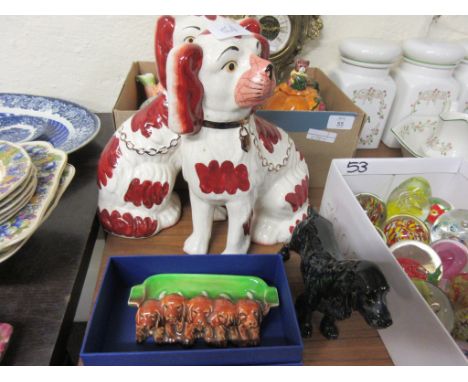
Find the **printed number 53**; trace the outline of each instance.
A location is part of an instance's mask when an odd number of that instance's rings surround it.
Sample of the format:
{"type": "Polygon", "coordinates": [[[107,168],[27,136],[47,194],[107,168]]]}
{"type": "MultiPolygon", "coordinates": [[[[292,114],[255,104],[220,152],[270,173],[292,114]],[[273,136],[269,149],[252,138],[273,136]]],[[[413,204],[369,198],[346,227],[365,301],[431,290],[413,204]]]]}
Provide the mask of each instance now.
{"type": "Polygon", "coordinates": [[[362,161],[349,161],[347,165],[347,173],[354,173],[358,172],[359,173],[363,173],[367,172],[368,168],[368,162],[362,161]]]}

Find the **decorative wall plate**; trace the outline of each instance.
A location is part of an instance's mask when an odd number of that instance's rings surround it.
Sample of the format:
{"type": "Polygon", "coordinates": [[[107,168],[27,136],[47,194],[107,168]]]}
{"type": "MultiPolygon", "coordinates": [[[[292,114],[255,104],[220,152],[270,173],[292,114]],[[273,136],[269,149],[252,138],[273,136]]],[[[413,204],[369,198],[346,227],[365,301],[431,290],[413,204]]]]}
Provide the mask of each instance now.
{"type": "Polygon", "coordinates": [[[31,160],[25,150],[18,146],[8,142],[0,141],[0,201],[4,199],[8,196],[26,180],[29,174],[32,165],[31,160]]]}
{"type": "Polygon", "coordinates": [[[46,97],[22,94],[0,93],[0,125],[4,130],[15,127],[16,131],[11,130],[10,133],[18,139],[27,140],[26,130],[30,131],[32,137],[52,143],[54,147],[70,153],[86,145],[97,135],[100,129],[100,121],[97,116],[81,106],[68,101],[46,97]],[[19,132],[19,126],[22,126],[23,131],[19,132]],[[45,131],[37,131],[41,129],[45,131]]]}
{"type": "Polygon", "coordinates": [[[0,140],[19,143],[20,142],[31,141],[43,134],[48,127],[48,120],[44,118],[28,116],[29,115],[21,115],[2,113],[0,116],[0,140]]]}
{"type": "Polygon", "coordinates": [[[28,204],[16,215],[8,221],[0,225],[0,249],[3,250],[23,240],[28,237],[37,229],[46,210],[55,196],[61,175],[67,161],[67,156],[64,152],[55,149],[49,144],[45,142],[33,142],[22,144],[38,171],[38,182],[35,193],[28,204]]]}

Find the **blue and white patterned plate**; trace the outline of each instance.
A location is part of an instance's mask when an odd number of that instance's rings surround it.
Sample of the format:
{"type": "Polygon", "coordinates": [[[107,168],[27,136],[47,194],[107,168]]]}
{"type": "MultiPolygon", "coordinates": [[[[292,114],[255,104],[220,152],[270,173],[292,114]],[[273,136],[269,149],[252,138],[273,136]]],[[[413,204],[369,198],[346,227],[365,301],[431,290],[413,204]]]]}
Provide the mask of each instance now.
{"type": "Polygon", "coordinates": [[[81,106],[71,102],[59,99],[32,95],[8,93],[0,93],[0,139],[15,141],[45,140],[49,142],[56,148],[69,153],[75,151],[89,143],[98,133],[100,128],[100,121],[97,116],[81,106]],[[5,136],[1,139],[3,130],[5,136]],[[7,133],[11,139],[6,138],[7,133]]]}
{"type": "Polygon", "coordinates": [[[5,113],[0,113],[0,140],[3,140],[11,142],[21,142],[30,141],[42,135],[47,130],[48,124],[47,118],[33,117],[26,115],[20,115],[5,113]]]}

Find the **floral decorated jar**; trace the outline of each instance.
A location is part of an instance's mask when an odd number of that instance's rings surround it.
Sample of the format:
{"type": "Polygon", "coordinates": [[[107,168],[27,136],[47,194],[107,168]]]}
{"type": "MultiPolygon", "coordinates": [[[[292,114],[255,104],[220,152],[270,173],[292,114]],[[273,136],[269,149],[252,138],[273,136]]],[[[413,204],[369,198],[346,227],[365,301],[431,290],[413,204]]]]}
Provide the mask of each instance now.
{"type": "Polygon", "coordinates": [[[460,92],[458,103],[458,110],[465,113],[468,113],[468,39],[466,40],[460,41],[460,45],[462,45],[464,49],[464,58],[457,67],[454,73],[454,76],[458,81],[461,87],[460,92]]]}
{"type": "Polygon", "coordinates": [[[394,81],[389,74],[390,67],[398,60],[401,54],[401,48],[397,43],[369,38],[350,38],[343,41],[340,45],[341,63],[330,75],[331,78],[352,101],[366,113],[367,117],[358,142],[358,148],[370,149],[378,147],[395,96],[396,86],[394,81]]]}
{"type": "Polygon", "coordinates": [[[403,62],[395,72],[394,77],[397,87],[397,94],[385,128],[382,140],[388,147],[396,148],[400,146],[391,129],[404,118],[413,115],[431,115],[436,116],[450,108],[451,103],[456,101],[459,95],[460,87],[453,74],[455,68],[464,55],[463,48],[457,43],[437,41],[424,38],[409,39],[403,43],[403,62]]]}

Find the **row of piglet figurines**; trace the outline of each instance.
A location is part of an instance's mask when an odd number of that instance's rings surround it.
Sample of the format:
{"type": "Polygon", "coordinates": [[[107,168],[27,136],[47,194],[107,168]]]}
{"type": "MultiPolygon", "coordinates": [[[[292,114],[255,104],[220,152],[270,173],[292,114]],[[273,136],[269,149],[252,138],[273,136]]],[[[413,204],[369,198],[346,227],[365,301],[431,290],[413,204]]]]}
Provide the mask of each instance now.
{"type": "Polygon", "coordinates": [[[145,342],[150,335],[156,344],[169,343],[180,343],[187,346],[192,345],[198,339],[203,340],[205,343],[224,348],[229,343],[241,346],[250,346],[257,345],[260,341],[260,328],[263,317],[268,314],[269,306],[248,298],[238,300],[234,302],[226,298],[218,298],[214,299],[201,295],[188,299],[178,294],[170,294],[158,300],[154,299],[146,300],[138,309],[136,316],[136,334],[137,342],[145,342]]]}
{"type": "Polygon", "coordinates": [[[213,23],[229,22],[218,16],[162,16],[156,22],[155,51],[160,92],[156,98],[119,127],[106,146],[99,161],[98,172],[99,199],[98,212],[101,223],[105,230],[115,235],[131,238],[150,237],[178,222],[181,215],[181,202],[174,190],[174,183],[180,170],[188,184],[192,212],[193,232],[184,242],[184,251],[189,254],[203,254],[208,253],[213,221],[229,218],[227,241],[223,254],[247,253],[251,241],[265,245],[288,242],[295,225],[306,217],[308,204],[308,186],[309,176],[307,164],[289,136],[281,129],[254,115],[254,109],[270,96],[276,84],[273,67],[269,59],[269,43],[260,33],[260,24],[250,17],[239,22],[243,32],[220,40],[211,32],[213,23]]]}

